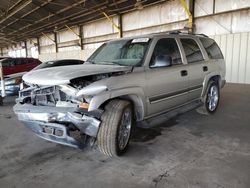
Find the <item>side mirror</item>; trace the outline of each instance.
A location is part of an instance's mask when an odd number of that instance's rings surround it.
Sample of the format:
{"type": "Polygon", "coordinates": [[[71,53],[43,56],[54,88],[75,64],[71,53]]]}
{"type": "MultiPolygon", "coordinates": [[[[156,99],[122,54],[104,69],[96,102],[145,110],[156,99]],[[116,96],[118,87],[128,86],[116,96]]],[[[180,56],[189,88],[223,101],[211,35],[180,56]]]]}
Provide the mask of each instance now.
{"type": "Polygon", "coordinates": [[[158,55],[160,56],[156,56],[156,57],[153,65],[149,66],[153,68],[160,67],[167,67],[172,65],[172,57],[168,55],[158,55]]]}

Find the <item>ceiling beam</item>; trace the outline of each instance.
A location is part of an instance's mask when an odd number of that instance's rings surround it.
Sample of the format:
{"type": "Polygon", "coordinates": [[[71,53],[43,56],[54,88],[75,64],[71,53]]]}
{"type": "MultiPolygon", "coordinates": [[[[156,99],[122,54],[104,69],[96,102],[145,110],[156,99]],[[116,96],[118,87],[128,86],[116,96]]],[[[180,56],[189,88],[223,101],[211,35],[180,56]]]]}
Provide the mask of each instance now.
{"type": "Polygon", "coordinates": [[[13,21],[2,27],[2,29],[4,29],[9,26],[13,24],[14,24],[19,21],[19,19],[25,18],[27,16],[41,8],[48,4],[48,3],[52,1],[53,0],[48,0],[46,1],[39,6],[38,6],[30,11],[24,14],[19,18],[18,18],[13,21]]]}
{"type": "MultiPolygon", "coordinates": [[[[101,17],[98,15],[103,11],[107,8],[106,5],[109,2],[107,1],[100,4],[100,2],[97,6],[91,7],[88,8],[92,10],[90,11],[86,10],[80,11],[70,15],[54,21],[44,25],[37,27],[33,30],[30,30],[26,32],[22,32],[22,35],[20,36],[23,36],[27,34],[40,33],[44,30],[48,31],[48,27],[49,28],[61,25],[61,27],[64,27],[65,24],[69,24],[67,22],[70,21],[70,23],[75,23],[73,20],[82,18],[83,17],[87,16],[93,13],[99,12],[100,13],[98,14],[95,14],[94,18],[98,17],[99,18],[101,17]]],[[[121,1],[117,1],[114,3],[109,4],[109,6],[113,6],[119,4],[127,2],[127,0],[119,0],[121,1]]],[[[79,22],[77,22],[77,24],[81,24],[84,23],[84,19],[79,22]]],[[[87,19],[87,21],[90,21],[90,19],[87,19]]],[[[71,25],[73,24],[70,24],[71,25]]]]}
{"type": "MultiPolygon", "coordinates": [[[[77,12],[74,14],[64,17],[58,20],[56,20],[53,22],[51,22],[47,24],[36,27],[35,28],[34,30],[30,30],[26,32],[22,32],[21,36],[25,35],[26,34],[35,33],[33,32],[38,33],[36,32],[41,31],[46,30],[47,32],[47,27],[54,27],[60,24],[65,25],[65,23],[66,23],[72,19],[76,16],[80,14],[82,16],[86,16],[92,13],[95,13],[99,8],[99,10],[103,10],[102,6],[106,4],[104,3],[100,3],[102,4],[94,7],[91,7],[94,9],[91,11],[85,10],[78,12],[77,12]]],[[[16,31],[9,34],[10,35],[16,32],[16,31]]]]}
{"type": "Polygon", "coordinates": [[[10,9],[7,14],[8,15],[3,16],[0,20],[0,24],[2,23],[12,16],[18,12],[23,9],[31,3],[32,3],[32,0],[29,0],[25,1],[19,1],[21,2],[17,5],[15,4],[13,8],[10,8],[10,9]],[[21,3],[22,2],[24,3],[21,3]]]}
{"type": "MultiPolygon", "coordinates": [[[[15,42],[23,41],[31,37],[38,37],[42,35],[41,32],[52,33],[55,31],[55,27],[58,30],[65,28],[65,24],[69,27],[76,25],[82,25],[91,21],[101,19],[104,17],[101,13],[103,11],[107,12],[107,14],[112,16],[117,14],[121,12],[127,12],[132,10],[136,10],[135,4],[136,0],[131,1],[123,0],[109,0],[101,1],[102,3],[98,3],[100,1],[94,0],[74,0],[71,5],[67,6],[66,3],[61,3],[60,1],[50,0],[31,0],[37,3],[32,3],[35,8],[31,11],[21,16],[21,18],[16,18],[13,20],[8,19],[9,23],[5,26],[5,29],[10,32],[3,32],[5,37],[15,42]],[[37,20],[30,24],[26,18],[33,13],[38,13],[41,12],[45,13],[40,18],[37,16],[37,20]],[[16,29],[10,27],[14,23],[18,29],[16,29]],[[27,25],[23,22],[17,23],[21,20],[26,21],[27,25]],[[54,9],[60,9],[53,14],[54,9]],[[21,25],[19,29],[17,24],[21,25]],[[50,7],[53,8],[53,10],[50,10],[50,7]],[[43,10],[39,11],[41,7],[43,10]],[[46,8],[46,13],[44,10],[46,8]],[[84,3],[84,6],[81,5],[84,3]]],[[[143,7],[158,3],[166,1],[164,0],[160,0],[156,1],[150,0],[142,0],[143,7]]],[[[2,29],[1,25],[4,25],[0,23],[0,29],[2,29]]],[[[1,47],[1,41],[0,44],[1,47]]]]}
{"type": "MultiPolygon", "coordinates": [[[[68,10],[74,7],[79,5],[81,3],[85,1],[86,0],[80,0],[80,1],[71,5],[67,7],[62,9],[56,13],[52,14],[49,15],[44,17],[41,19],[34,22],[34,24],[40,23],[41,22],[54,16],[66,11],[67,10],[68,10]]],[[[22,27],[17,30],[14,32],[12,33],[14,33],[24,30],[22,29],[26,29],[30,27],[31,26],[33,25],[28,25],[23,27],[22,27]]],[[[12,34],[11,32],[10,34],[12,34]]]]}

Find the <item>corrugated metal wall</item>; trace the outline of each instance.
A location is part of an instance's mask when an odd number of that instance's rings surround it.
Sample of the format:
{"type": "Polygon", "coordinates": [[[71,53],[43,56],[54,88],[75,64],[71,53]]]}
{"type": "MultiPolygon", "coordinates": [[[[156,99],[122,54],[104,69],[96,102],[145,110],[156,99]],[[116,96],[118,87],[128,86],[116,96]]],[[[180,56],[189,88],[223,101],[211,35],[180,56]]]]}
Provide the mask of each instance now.
{"type": "Polygon", "coordinates": [[[227,82],[237,83],[241,83],[250,84],[250,32],[246,32],[242,33],[228,34],[221,35],[211,36],[211,38],[214,38],[220,47],[226,61],[226,78],[227,82]]]}
{"type": "MultiPolygon", "coordinates": [[[[226,77],[228,82],[239,83],[246,83],[250,84],[250,13],[250,0],[217,0],[213,1],[203,0],[196,0],[194,15],[195,33],[203,33],[210,36],[216,40],[220,46],[226,60],[227,69],[227,73],[226,77]]],[[[102,19],[93,22],[87,23],[82,26],[83,36],[83,50],[81,50],[79,38],[71,31],[65,28],[57,33],[58,49],[58,53],[56,53],[55,45],[53,41],[55,36],[52,34],[48,34],[39,38],[40,44],[40,52],[39,59],[46,61],[56,59],[73,58],[86,60],[93,51],[101,45],[103,41],[113,39],[118,37],[118,32],[107,19],[102,19]]],[[[176,29],[180,29],[187,25],[187,15],[181,5],[179,0],[172,0],[144,8],[141,10],[136,10],[122,15],[123,33],[123,37],[134,36],[149,33],[161,32],[176,29]]],[[[11,46],[11,50],[16,50],[21,55],[22,45],[11,46]]],[[[29,55],[31,55],[31,48],[35,45],[27,43],[29,50],[29,55]]],[[[118,16],[111,17],[115,23],[118,24],[118,16]]],[[[75,33],[79,33],[79,27],[72,27],[75,33]]],[[[3,49],[3,53],[7,55],[10,49],[3,49]]]]}

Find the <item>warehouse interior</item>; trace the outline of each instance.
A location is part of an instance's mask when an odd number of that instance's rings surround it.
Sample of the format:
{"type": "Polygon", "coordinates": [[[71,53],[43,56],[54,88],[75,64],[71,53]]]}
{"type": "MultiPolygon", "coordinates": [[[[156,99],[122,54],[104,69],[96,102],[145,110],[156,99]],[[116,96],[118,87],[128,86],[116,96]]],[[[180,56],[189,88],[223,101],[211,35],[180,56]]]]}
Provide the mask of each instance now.
{"type": "MultiPolygon", "coordinates": [[[[73,58],[86,60],[93,52],[97,48],[105,41],[117,38],[121,35],[124,37],[134,36],[143,34],[163,32],[181,29],[188,26],[188,15],[179,0],[161,1],[138,1],[115,1],[111,4],[108,0],[101,3],[97,1],[78,1],[73,4],[69,1],[18,1],[17,3],[6,1],[1,2],[2,10],[10,9],[6,18],[2,12],[4,19],[1,20],[1,56],[26,57],[36,57],[43,61],[67,58],[73,58]]],[[[250,27],[249,22],[249,10],[250,2],[247,0],[235,1],[219,0],[213,1],[197,0],[194,4],[190,3],[190,10],[193,10],[192,19],[194,33],[202,33],[215,39],[221,48],[227,64],[227,81],[234,83],[250,83],[250,79],[249,50],[250,37],[249,36],[250,27]],[[239,49],[235,53],[234,49],[239,49]]]]}
{"type": "Polygon", "coordinates": [[[215,40],[220,47],[226,63],[226,85],[221,91],[220,105],[215,115],[199,115],[193,110],[169,120],[156,127],[145,129],[136,129],[128,153],[117,159],[111,159],[99,153],[96,148],[87,147],[83,151],[42,140],[26,130],[17,119],[12,109],[18,96],[4,96],[3,103],[0,107],[0,187],[146,187],[250,187],[250,159],[250,116],[250,0],[106,0],[102,1],[94,0],[15,0],[0,0],[0,57],[14,57],[35,58],[43,62],[66,59],[87,60],[93,52],[105,42],[116,39],[156,33],[168,33],[172,31],[180,31],[186,33],[203,34],[215,40]]]}

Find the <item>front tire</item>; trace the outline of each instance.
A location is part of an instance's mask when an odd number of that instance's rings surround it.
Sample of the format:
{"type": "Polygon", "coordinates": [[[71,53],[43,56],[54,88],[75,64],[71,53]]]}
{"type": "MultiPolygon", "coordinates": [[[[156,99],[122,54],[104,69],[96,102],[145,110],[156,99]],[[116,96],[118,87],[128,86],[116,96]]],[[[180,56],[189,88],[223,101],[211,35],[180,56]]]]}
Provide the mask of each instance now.
{"type": "Polygon", "coordinates": [[[127,101],[115,99],[111,101],[105,106],[105,110],[101,118],[101,123],[99,131],[97,137],[97,143],[100,151],[106,155],[110,156],[110,157],[122,155],[127,149],[128,148],[131,132],[133,121],[133,112],[131,103],[127,101]]]}

